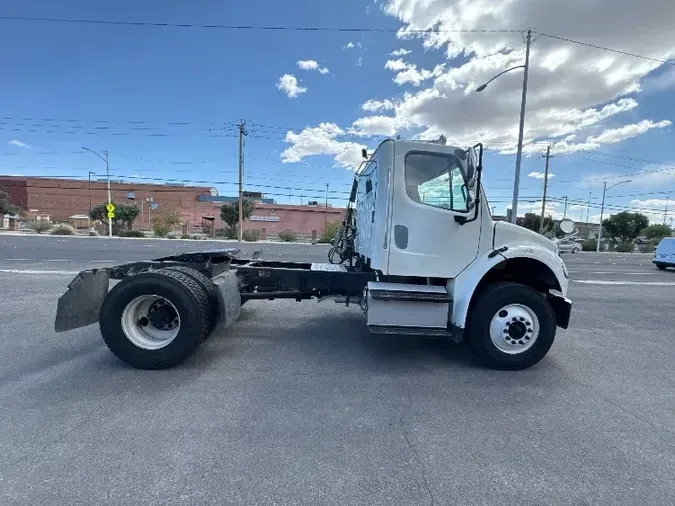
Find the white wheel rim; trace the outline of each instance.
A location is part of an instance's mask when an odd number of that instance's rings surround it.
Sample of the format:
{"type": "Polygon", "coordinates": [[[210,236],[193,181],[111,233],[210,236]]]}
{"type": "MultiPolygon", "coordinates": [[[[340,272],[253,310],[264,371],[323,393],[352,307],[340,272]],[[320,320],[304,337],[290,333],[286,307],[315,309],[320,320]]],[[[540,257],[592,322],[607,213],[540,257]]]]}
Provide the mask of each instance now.
{"type": "Polygon", "coordinates": [[[127,339],[137,347],[148,350],[158,350],[170,344],[176,337],[180,330],[180,317],[176,308],[169,300],[157,295],[143,295],[132,300],[125,308],[121,317],[121,326],[127,339]]]}
{"type": "Polygon", "coordinates": [[[532,309],[526,306],[519,304],[510,304],[501,308],[493,317],[490,324],[490,336],[493,344],[501,351],[507,354],[514,355],[525,352],[534,345],[538,337],[540,330],[540,326],[538,318],[532,309]]]}

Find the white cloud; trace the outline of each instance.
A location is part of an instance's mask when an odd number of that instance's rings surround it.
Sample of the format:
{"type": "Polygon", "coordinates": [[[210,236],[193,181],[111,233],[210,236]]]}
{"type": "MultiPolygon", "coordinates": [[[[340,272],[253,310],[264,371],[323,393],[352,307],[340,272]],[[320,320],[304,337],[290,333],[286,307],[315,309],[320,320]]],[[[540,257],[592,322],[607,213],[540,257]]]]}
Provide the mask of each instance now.
{"type": "Polygon", "coordinates": [[[285,93],[289,98],[293,98],[298,96],[298,95],[306,92],[307,88],[299,85],[296,77],[290,74],[286,74],[281,77],[276,85],[277,89],[285,93]]]}
{"type": "Polygon", "coordinates": [[[298,60],[297,63],[298,67],[304,70],[315,70],[319,68],[319,65],[317,61],[313,60],[298,60]]]}
{"type": "Polygon", "coordinates": [[[362,66],[362,56],[359,56],[356,61],[356,66],[362,66]]]}
{"type": "Polygon", "coordinates": [[[671,89],[675,87],[675,67],[671,66],[663,72],[650,74],[647,78],[643,80],[641,87],[646,94],[651,94],[657,93],[671,89]]]}
{"type": "Polygon", "coordinates": [[[675,215],[674,211],[675,203],[673,200],[662,198],[664,199],[655,199],[653,198],[644,200],[636,199],[631,201],[631,208],[647,216],[651,224],[664,222],[664,213],[666,218],[666,223],[669,224],[669,219],[675,215]]]}
{"type": "MultiPolygon", "coordinates": [[[[468,33],[452,31],[457,28],[481,30],[486,27],[507,30],[531,25],[540,31],[532,48],[525,133],[526,153],[543,151],[537,141],[555,141],[562,137],[559,153],[595,148],[600,144],[647,133],[651,128],[663,128],[662,118],[649,118],[650,123],[638,123],[633,128],[611,132],[621,128],[623,116],[637,107],[640,94],[628,96],[639,91],[644,78],[660,66],[659,62],[631,57],[547,37],[541,33],[559,34],[588,43],[617,48],[663,60],[675,57],[675,34],[668,21],[675,16],[675,3],[663,4],[650,0],[637,4],[626,0],[601,0],[577,4],[573,14],[567,4],[551,0],[482,0],[479,5],[467,6],[465,0],[388,0],[382,4],[384,12],[405,24],[398,37],[421,39],[425,48],[445,48],[446,66],[436,71],[421,69],[402,76],[399,81],[421,86],[418,92],[406,95],[396,104],[396,117],[422,129],[431,137],[441,134],[467,145],[480,139],[488,146],[505,153],[512,152],[517,141],[522,79],[521,71],[510,72],[493,82],[481,93],[475,93],[476,87],[502,71],[523,63],[524,47],[520,33],[468,33]],[[424,30],[438,28],[434,33],[413,33],[405,30],[424,30]],[[615,119],[609,132],[603,123],[610,117],[615,119]],[[612,23],[607,23],[607,11],[617,13],[612,23]],[[575,134],[588,141],[575,141],[569,137],[575,134]],[[420,83],[432,77],[433,81],[423,88],[420,83]]],[[[405,73],[413,63],[393,58],[387,62],[387,68],[399,73],[405,73]]]]}
{"type": "Polygon", "coordinates": [[[31,146],[21,141],[17,140],[11,140],[7,143],[10,145],[13,145],[19,147],[26,148],[30,148],[31,146]]]}
{"type": "Polygon", "coordinates": [[[391,70],[394,71],[400,71],[404,70],[408,68],[408,64],[401,59],[396,59],[398,60],[388,60],[385,65],[385,69],[391,70]]]}
{"type": "Polygon", "coordinates": [[[319,155],[333,155],[338,164],[346,168],[355,169],[362,162],[361,149],[367,146],[352,142],[338,140],[346,133],[334,123],[322,123],[317,127],[308,127],[297,133],[289,131],[286,135],[285,142],[293,144],[281,153],[282,163],[294,163],[299,162],[308,156],[319,155]]]}
{"type": "Polygon", "coordinates": [[[412,50],[408,50],[401,48],[389,53],[389,55],[394,56],[404,56],[412,53],[412,50]]]}
{"type": "Polygon", "coordinates": [[[361,109],[365,111],[372,112],[376,112],[380,110],[389,110],[394,109],[395,106],[393,102],[388,99],[381,101],[370,99],[365,102],[365,103],[361,105],[361,109]]]}
{"type": "Polygon", "coordinates": [[[422,69],[418,69],[416,65],[405,62],[401,59],[389,60],[385,63],[385,69],[391,70],[397,72],[397,74],[393,80],[397,84],[402,85],[408,83],[418,86],[424,81],[431,78],[440,76],[444,70],[444,64],[438,65],[432,70],[422,69]]]}
{"type": "Polygon", "coordinates": [[[360,118],[355,121],[350,129],[349,133],[364,136],[372,136],[383,135],[389,137],[394,136],[404,125],[400,124],[398,120],[394,117],[386,116],[370,116],[368,117],[360,118]]]}
{"type": "MultiPolygon", "coordinates": [[[[525,154],[542,154],[551,142],[556,155],[594,149],[668,127],[666,110],[656,108],[637,114],[642,92],[671,86],[671,75],[659,61],[637,58],[545,36],[549,33],[590,44],[618,49],[664,61],[675,57],[675,31],[671,28],[675,14],[675,2],[611,0],[575,3],[572,10],[567,3],[554,0],[484,0],[471,4],[463,0],[382,0],[382,11],[403,23],[398,35],[401,40],[416,39],[426,48],[425,59],[437,57],[433,69],[408,55],[391,55],[384,66],[398,75],[399,82],[419,87],[389,100],[395,105],[388,120],[355,118],[353,125],[389,131],[392,125],[406,125],[424,137],[436,138],[443,133],[453,144],[470,145],[478,141],[500,153],[514,153],[517,140],[523,71],[517,70],[499,77],[481,93],[475,93],[476,88],[504,70],[524,63],[524,48],[521,32],[506,33],[510,30],[533,26],[537,31],[532,47],[525,131],[525,154]],[[427,30],[433,28],[436,32],[414,33],[409,30],[427,30]],[[607,12],[613,12],[612,23],[607,22],[607,12]],[[497,30],[493,32],[480,32],[486,27],[497,30]],[[662,85],[653,81],[664,75],[662,85]],[[452,31],[460,28],[467,32],[452,31]]],[[[662,174],[644,177],[644,181],[667,178],[662,174]]],[[[364,108],[366,116],[386,109],[364,108]]],[[[384,97],[372,96],[373,103],[384,102],[384,97]]]]}
{"type": "MultiPolygon", "coordinates": [[[[540,216],[542,207],[542,200],[532,202],[523,202],[518,204],[518,216],[524,216],[525,213],[534,213],[540,216]]],[[[564,214],[559,210],[562,206],[560,203],[547,200],[545,207],[545,216],[550,216],[555,220],[559,220],[563,218],[564,214]]]]}
{"type": "Polygon", "coordinates": [[[655,122],[648,120],[643,120],[636,124],[627,125],[619,128],[610,129],[606,130],[596,137],[589,137],[588,142],[596,144],[600,144],[617,143],[629,138],[635,137],[648,131],[655,128],[664,128],[671,125],[670,121],[666,120],[655,122]]]}
{"type": "MultiPolygon", "coordinates": [[[[531,177],[536,179],[543,180],[545,176],[545,172],[537,172],[535,171],[528,174],[528,177],[531,177]]],[[[555,174],[549,172],[548,177],[549,179],[555,177],[555,174]]]]}
{"type": "Polygon", "coordinates": [[[361,42],[356,42],[356,43],[349,41],[344,47],[343,45],[343,49],[362,48],[362,46],[361,42]]]}
{"type": "Polygon", "coordinates": [[[326,67],[321,67],[316,60],[300,60],[296,62],[300,69],[307,70],[317,70],[321,74],[327,74],[330,70],[326,67]]]}

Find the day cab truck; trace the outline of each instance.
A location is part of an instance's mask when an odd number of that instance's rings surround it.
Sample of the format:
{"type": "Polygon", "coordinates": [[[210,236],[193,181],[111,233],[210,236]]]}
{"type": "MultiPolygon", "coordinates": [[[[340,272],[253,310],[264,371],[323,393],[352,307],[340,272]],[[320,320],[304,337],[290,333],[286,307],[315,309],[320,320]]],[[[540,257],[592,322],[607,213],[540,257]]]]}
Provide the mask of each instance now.
{"type": "Polygon", "coordinates": [[[392,139],[383,142],[369,158],[364,150],[364,160],[354,179],[343,227],[349,229],[347,255],[339,264],[271,261],[239,258],[235,250],[184,253],[148,261],[133,262],[79,273],[59,300],[55,324],[56,331],[65,331],[98,322],[104,342],[118,358],[138,368],[159,369],[175,366],[192,354],[215,331],[235,324],[243,304],[252,299],[332,299],[343,304],[359,304],[371,333],[397,334],[465,341],[477,358],[488,367],[503,369],[524,369],[543,359],[553,343],[557,327],[568,328],[572,303],[567,299],[568,273],[551,240],[512,223],[493,222],[481,183],[483,145],[465,149],[445,145],[445,141],[423,142],[392,139]]]}

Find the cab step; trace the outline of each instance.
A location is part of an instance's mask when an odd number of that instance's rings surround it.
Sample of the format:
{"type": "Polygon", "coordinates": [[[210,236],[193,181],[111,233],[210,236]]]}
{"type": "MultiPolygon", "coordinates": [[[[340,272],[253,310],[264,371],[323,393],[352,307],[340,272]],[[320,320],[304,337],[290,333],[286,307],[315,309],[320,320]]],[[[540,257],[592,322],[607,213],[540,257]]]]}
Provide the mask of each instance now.
{"type": "Polygon", "coordinates": [[[438,337],[452,337],[448,331],[448,320],[451,313],[452,301],[445,286],[408,284],[384,282],[368,282],[364,310],[367,316],[367,322],[370,332],[380,334],[400,334],[423,335],[438,337]]]}

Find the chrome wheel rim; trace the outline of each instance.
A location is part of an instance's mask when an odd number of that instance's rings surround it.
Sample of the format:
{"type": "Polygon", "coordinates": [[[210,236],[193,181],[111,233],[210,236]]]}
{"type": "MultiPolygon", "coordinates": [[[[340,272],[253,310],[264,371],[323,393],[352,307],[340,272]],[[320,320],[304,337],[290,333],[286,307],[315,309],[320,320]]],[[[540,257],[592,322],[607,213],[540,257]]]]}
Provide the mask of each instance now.
{"type": "Polygon", "coordinates": [[[519,304],[510,304],[501,308],[493,317],[490,324],[490,336],[493,344],[501,351],[508,354],[513,355],[525,352],[534,345],[538,337],[540,330],[539,320],[533,310],[526,306],[519,304]]]}
{"type": "Polygon", "coordinates": [[[124,333],[128,340],[138,347],[147,350],[158,350],[170,344],[176,337],[180,330],[180,317],[176,308],[169,300],[157,295],[143,295],[132,300],[125,308],[121,317],[121,325],[124,333]]]}

